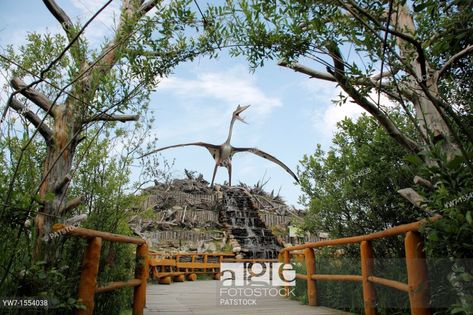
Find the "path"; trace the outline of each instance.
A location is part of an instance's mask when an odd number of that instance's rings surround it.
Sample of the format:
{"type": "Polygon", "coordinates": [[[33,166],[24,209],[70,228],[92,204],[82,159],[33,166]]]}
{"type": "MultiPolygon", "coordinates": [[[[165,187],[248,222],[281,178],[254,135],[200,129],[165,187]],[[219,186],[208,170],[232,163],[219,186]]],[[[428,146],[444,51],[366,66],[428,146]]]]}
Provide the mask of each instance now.
{"type": "Polygon", "coordinates": [[[218,281],[209,280],[207,281],[199,281],[176,283],[169,285],[158,285],[148,284],[147,293],[146,307],[144,311],[144,315],[162,315],[167,314],[172,315],[185,314],[208,315],[217,314],[234,315],[232,314],[285,315],[293,314],[302,315],[349,315],[349,313],[339,311],[324,307],[315,307],[301,304],[297,301],[291,300],[281,297],[272,297],[258,298],[256,306],[223,306],[217,305],[217,287],[218,281]]]}

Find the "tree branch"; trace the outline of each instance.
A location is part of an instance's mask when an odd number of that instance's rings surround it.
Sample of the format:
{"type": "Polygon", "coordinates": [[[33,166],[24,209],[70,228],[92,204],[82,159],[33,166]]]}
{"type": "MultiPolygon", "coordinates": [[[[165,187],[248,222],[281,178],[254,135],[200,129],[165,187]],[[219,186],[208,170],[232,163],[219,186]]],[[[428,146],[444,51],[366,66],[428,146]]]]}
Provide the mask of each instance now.
{"type": "Polygon", "coordinates": [[[37,128],[39,133],[43,136],[47,143],[51,143],[53,133],[51,129],[44,123],[43,123],[41,118],[39,117],[20,102],[12,97],[9,106],[19,114],[23,116],[37,128]]]}
{"type": "Polygon", "coordinates": [[[63,191],[64,187],[69,184],[72,179],[72,176],[69,174],[67,174],[56,186],[54,189],[55,192],[59,193],[63,191]]]}
{"type": "Polygon", "coordinates": [[[116,121],[123,122],[132,121],[136,121],[139,119],[139,115],[111,115],[104,113],[103,114],[92,116],[94,117],[87,118],[83,120],[83,123],[87,123],[99,121],[116,121]]]}
{"type": "Polygon", "coordinates": [[[28,88],[27,84],[18,78],[13,78],[10,82],[12,87],[38,106],[42,109],[47,112],[54,117],[54,111],[51,110],[52,106],[52,102],[43,94],[30,87],[28,88]]]}
{"type": "Polygon", "coordinates": [[[83,196],[78,196],[78,197],[71,199],[73,200],[68,201],[64,207],[60,209],[59,213],[62,215],[74,209],[83,203],[85,199],[83,196]]]}
{"type": "MultiPolygon", "coordinates": [[[[414,46],[418,56],[417,61],[419,63],[421,72],[421,80],[425,81],[427,77],[427,63],[424,51],[422,46],[420,42],[414,37],[408,34],[392,29],[384,27],[378,20],[365,10],[358,5],[354,1],[350,0],[349,3],[350,6],[355,9],[369,20],[375,24],[378,29],[389,33],[413,45],[414,46]]],[[[406,5],[405,4],[401,6],[401,15],[404,14],[404,18],[411,17],[408,12],[406,5]]],[[[345,8],[351,12],[349,7],[342,4],[345,8]]],[[[410,29],[413,31],[415,29],[410,29]]]]}
{"type": "Polygon", "coordinates": [[[400,131],[387,115],[378,108],[378,106],[370,101],[357,90],[354,87],[345,76],[344,63],[338,46],[333,42],[326,45],[330,55],[334,61],[335,72],[331,74],[335,77],[338,83],[342,88],[356,103],[367,111],[377,119],[379,123],[383,126],[390,136],[410,151],[416,153],[420,152],[420,147],[412,140],[400,131]]]}
{"type": "Polygon", "coordinates": [[[151,1],[144,2],[141,6],[139,10],[140,14],[143,15],[144,15],[152,9],[156,5],[156,1],[154,0],[149,0],[151,1]]]}
{"type": "Polygon", "coordinates": [[[301,64],[296,62],[294,63],[290,63],[290,64],[285,61],[279,61],[278,64],[279,66],[286,67],[293,70],[297,72],[303,73],[311,77],[311,78],[315,78],[333,82],[337,82],[334,76],[329,73],[320,72],[316,70],[307,67],[301,64]]]}
{"type": "Polygon", "coordinates": [[[120,22],[116,31],[115,36],[109,43],[105,45],[98,57],[97,60],[100,60],[96,68],[102,75],[108,72],[113,66],[117,60],[117,50],[119,47],[118,43],[120,39],[129,36],[133,30],[131,28],[127,28],[126,23],[127,21],[132,20],[138,21],[141,18],[152,9],[155,5],[155,1],[150,0],[144,3],[139,7],[135,5],[135,2],[131,1],[124,1],[123,6],[121,10],[122,13],[120,18],[120,22]]]}
{"type": "Polygon", "coordinates": [[[414,190],[415,189],[409,188],[405,188],[397,191],[402,197],[406,199],[410,202],[415,206],[421,208],[423,207],[421,206],[425,203],[425,199],[414,190]]]}
{"type": "Polygon", "coordinates": [[[473,52],[473,45],[468,45],[467,47],[451,57],[442,67],[441,69],[437,71],[436,75],[436,79],[438,82],[439,77],[447,70],[457,61],[468,54],[473,52]]]}
{"type": "Polygon", "coordinates": [[[58,21],[61,25],[68,36],[68,37],[72,34],[70,34],[72,27],[73,29],[73,24],[70,18],[69,17],[61,7],[53,0],[43,0],[43,2],[46,6],[50,12],[58,21]]]}
{"type": "Polygon", "coordinates": [[[398,71],[397,70],[393,72],[391,71],[386,71],[382,73],[379,73],[371,77],[371,80],[375,81],[379,81],[382,78],[390,77],[395,75],[398,71]]]}

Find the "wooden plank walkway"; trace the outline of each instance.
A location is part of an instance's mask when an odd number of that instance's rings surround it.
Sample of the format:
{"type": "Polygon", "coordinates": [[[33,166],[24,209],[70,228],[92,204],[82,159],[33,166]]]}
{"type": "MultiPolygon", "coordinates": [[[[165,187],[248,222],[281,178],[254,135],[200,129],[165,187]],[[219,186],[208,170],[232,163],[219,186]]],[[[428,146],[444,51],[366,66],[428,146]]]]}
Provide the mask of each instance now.
{"type": "Polygon", "coordinates": [[[169,285],[154,285],[149,283],[147,290],[146,307],[144,310],[144,315],[162,315],[167,314],[171,315],[186,314],[206,315],[219,314],[231,315],[235,314],[282,315],[294,314],[301,315],[350,315],[348,313],[324,307],[315,307],[301,304],[297,301],[292,300],[282,297],[259,297],[257,301],[257,305],[247,306],[222,306],[218,305],[217,294],[217,287],[218,281],[208,280],[176,283],[169,285]]]}

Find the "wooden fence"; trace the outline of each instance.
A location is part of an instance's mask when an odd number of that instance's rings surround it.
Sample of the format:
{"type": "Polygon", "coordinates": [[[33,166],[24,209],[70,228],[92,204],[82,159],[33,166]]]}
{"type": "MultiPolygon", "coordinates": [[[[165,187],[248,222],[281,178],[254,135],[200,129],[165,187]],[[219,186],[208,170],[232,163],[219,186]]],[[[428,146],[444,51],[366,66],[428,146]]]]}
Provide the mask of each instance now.
{"type": "Polygon", "coordinates": [[[296,255],[299,261],[305,260],[306,274],[296,274],[296,279],[307,281],[307,289],[308,305],[317,305],[317,281],[357,281],[362,283],[365,315],[372,315],[376,314],[376,296],[374,284],[390,287],[408,293],[412,315],[431,315],[427,270],[422,239],[418,231],[420,227],[428,221],[437,221],[441,216],[436,216],[429,219],[398,226],[379,232],[366,235],[330,240],[325,240],[282,249],[279,256],[279,260],[287,264],[291,262],[291,256],[296,255]],[[371,242],[378,239],[395,236],[405,234],[405,249],[408,283],[378,277],[373,274],[375,257],[372,248],[371,242]],[[314,249],[330,246],[346,245],[349,244],[360,244],[361,254],[361,275],[329,275],[316,273],[316,259],[314,253],[314,249]],[[301,249],[304,253],[301,259],[301,249]]]}
{"type": "Polygon", "coordinates": [[[53,232],[86,238],[88,243],[83,259],[79,286],[78,297],[86,308],[75,311],[77,315],[92,315],[94,307],[94,295],[107,292],[126,287],[134,287],[133,304],[133,315],[142,315],[146,297],[146,288],[148,276],[148,248],[144,239],[104,232],[61,224],[55,224],[53,227],[53,232]],[[99,268],[102,240],[114,242],[134,244],[137,245],[136,255],[135,278],[130,280],[109,283],[104,286],[97,287],[97,276],[99,268]]]}

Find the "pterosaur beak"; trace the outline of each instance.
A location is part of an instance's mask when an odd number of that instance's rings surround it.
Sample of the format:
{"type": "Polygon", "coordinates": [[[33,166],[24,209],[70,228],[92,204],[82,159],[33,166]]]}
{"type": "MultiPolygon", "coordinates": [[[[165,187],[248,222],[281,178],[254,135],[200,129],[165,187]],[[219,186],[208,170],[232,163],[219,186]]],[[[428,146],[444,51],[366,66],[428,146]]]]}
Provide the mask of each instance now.
{"type": "Polygon", "coordinates": [[[235,118],[242,122],[247,124],[247,123],[240,115],[241,113],[250,107],[250,105],[242,106],[238,105],[237,109],[234,112],[234,114],[235,118]]]}

